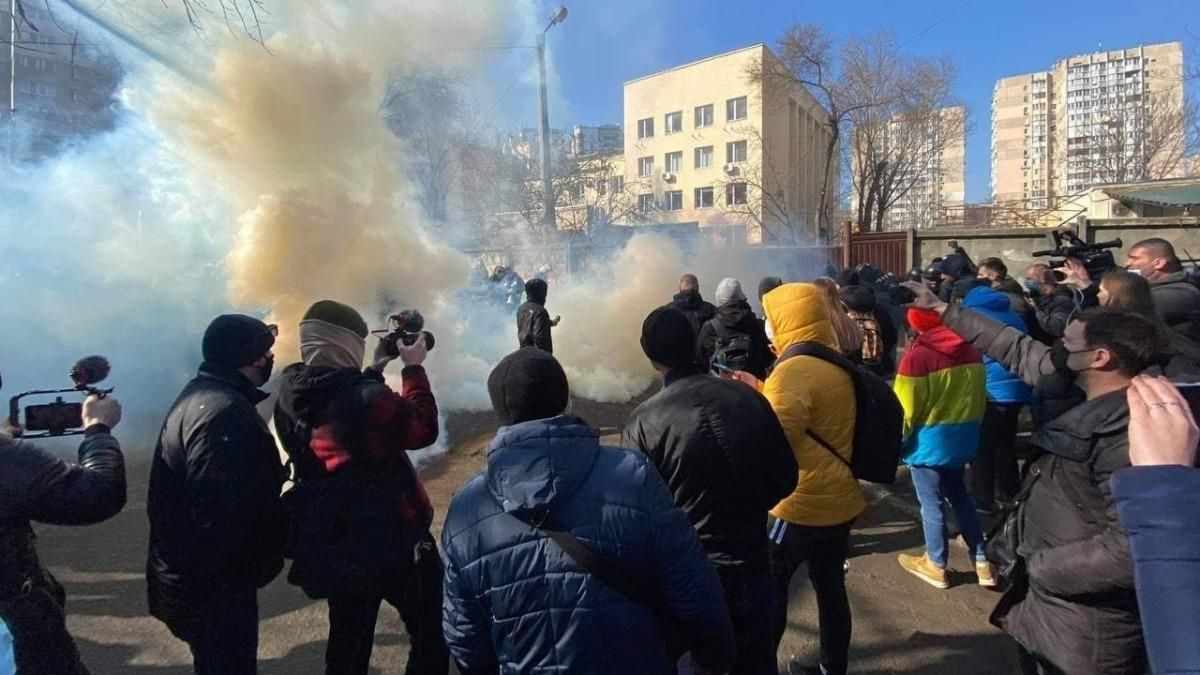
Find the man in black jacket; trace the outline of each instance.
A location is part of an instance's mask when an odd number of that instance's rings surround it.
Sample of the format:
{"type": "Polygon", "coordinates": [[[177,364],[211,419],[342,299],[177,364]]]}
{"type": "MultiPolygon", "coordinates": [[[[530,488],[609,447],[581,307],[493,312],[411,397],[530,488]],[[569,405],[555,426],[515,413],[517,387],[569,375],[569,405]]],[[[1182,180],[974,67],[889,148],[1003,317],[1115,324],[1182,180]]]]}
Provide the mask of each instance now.
{"type": "Polygon", "coordinates": [[[716,307],[702,298],[699,288],[699,282],[695,274],[684,274],[680,279],[678,291],[669,306],[674,307],[684,313],[693,329],[694,339],[699,336],[700,327],[716,316],[716,307]]]}
{"type": "Polygon", "coordinates": [[[1126,264],[1128,270],[1140,274],[1150,283],[1155,309],[1161,319],[1170,327],[1190,337],[1200,330],[1200,289],[1189,279],[1171,243],[1162,238],[1152,238],[1137,242],[1130,250],[1126,264]]]}
{"type": "Polygon", "coordinates": [[[738,382],[710,376],[694,367],[690,323],[682,313],[670,307],[655,309],[644,321],[641,340],[643,351],[664,378],[664,389],[634,410],[623,433],[623,445],[646,453],[665,481],[677,504],[688,516],[721,580],[737,644],[737,665],[729,672],[741,675],[776,674],[775,648],[771,622],[773,595],[767,562],[767,534],[763,524],[767,511],[795,489],[798,473],[795,456],[780,424],[765,397],[738,382]]]}
{"type": "Polygon", "coordinates": [[[90,397],[83,404],[84,439],[78,449],[78,464],[66,463],[40,448],[19,438],[21,428],[6,421],[0,424],[0,672],[69,675],[88,674],[66,629],[64,611],[65,591],[38,560],[30,521],[62,525],[89,525],[109,519],[122,509],[126,500],[126,484],[122,452],[111,431],[121,420],[121,407],[115,399],[90,397]]]}
{"type": "MultiPolygon", "coordinates": [[[[1031,335],[1047,344],[1062,337],[1066,326],[1078,309],[1075,293],[1068,287],[1059,283],[1052,270],[1046,264],[1038,263],[1028,267],[1025,271],[1025,287],[1032,298],[1035,312],[1036,324],[1029,326],[1031,335]]],[[[1078,299],[1082,302],[1082,296],[1078,299]]]]}
{"type": "Polygon", "coordinates": [[[1030,440],[1038,452],[1025,477],[1030,490],[1022,511],[1022,537],[1019,549],[1027,572],[1004,594],[991,619],[1016,639],[1022,649],[1022,666],[1025,673],[1110,674],[1146,672],[1147,666],[1134,587],[1133,570],[1126,536],[1119,522],[1109,482],[1114,471],[1130,465],[1127,440],[1128,408],[1125,391],[1134,376],[1155,364],[1164,341],[1154,323],[1138,314],[1102,308],[1086,310],[1067,326],[1062,342],[1050,351],[1030,338],[959,306],[947,306],[910,285],[919,295],[915,305],[944,313],[942,322],[1033,385],[1041,378],[1043,360],[1085,392],[1086,400],[1045,424],[1030,440]]]}
{"type": "Polygon", "coordinates": [[[698,354],[701,367],[708,367],[713,363],[713,359],[724,346],[724,354],[731,363],[722,363],[722,365],[754,374],[758,379],[765,379],[768,370],[774,359],[766,336],[763,322],[755,316],[737,279],[725,278],[718,286],[715,297],[718,307],[716,316],[701,326],[698,341],[698,354]]]}
{"type": "Polygon", "coordinates": [[[548,283],[539,277],[525,283],[526,302],[517,309],[518,347],[532,346],[553,354],[552,328],[558,325],[560,317],[551,319],[545,307],[548,290],[548,283]]]}
{"type": "Polygon", "coordinates": [[[172,406],[163,426],[152,464],[147,508],[150,524],[147,581],[150,613],[164,622],[173,633],[191,646],[196,674],[240,675],[255,672],[258,637],[257,589],[269,583],[282,568],[282,549],[288,526],[280,495],[285,473],[274,440],[254,406],[268,396],[257,388],[267,382],[271,373],[276,329],[245,315],[221,315],[208,326],[203,339],[203,363],[172,406]]]}

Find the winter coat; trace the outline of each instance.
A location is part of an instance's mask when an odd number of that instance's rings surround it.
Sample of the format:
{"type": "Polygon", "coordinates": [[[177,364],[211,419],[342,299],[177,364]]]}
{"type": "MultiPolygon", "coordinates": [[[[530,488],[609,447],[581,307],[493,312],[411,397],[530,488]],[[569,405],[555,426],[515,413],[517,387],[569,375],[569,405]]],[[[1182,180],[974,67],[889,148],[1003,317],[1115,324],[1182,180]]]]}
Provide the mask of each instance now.
{"type": "MultiPolygon", "coordinates": [[[[795,524],[813,526],[839,525],[853,520],[865,509],[865,503],[861,489],[846,463],[834,456],[805,433],[808,429],[821,436],[847,461],[851,459],[856,415],[856,400],[851,376],[837,366],[812,356],[796,356],[778,364],[764,383],[762,392],[770,403],[786,433],[799,467],[797,488],[770,512],[777,518],[795,524]]],[[[776,351],[781,354],[794,344],[811,341],[837,351],[837,339],[819,290],[810,284],[791,283],[774,289],[763,297],[764,312],[773,326],[776,351]]]]}
{"type": "Polygon", "coordinates": [[[402,371],[403,390],[398,394],[386,385],[379,371],[294,364],[284,370],[275,415],[275,427],[284,448],[296,466],[296,529],[299,537],[321,532],[339,518],[355,521],[356,527],[348,531],[337,550],[314,554],[314,549],[298,550],[290,579],[310,592],[306,579],[349,582],[333,573],[348,555],[356,565],[356,572],[368,576],[411,554],[413,544],[425,537],[433,521],[433,509],[407,452],[429,446],[438,439],[438,408],[423,367],[415,364],[402,371]],[[330,513],[324,508],[309,508],[336,502],[342,513],[330,513]]]}
{"type": "Polygon", "coordinates": [[[981,423],[986,405],[986,374],[979,351],[948,328],[937,326],[920,334],[901,361],[893,387],[904,410],[903,439],[903,459],[909,466],[961,468],[974,459],[978,450],[981,423]]]}
{"type": "Polygon", "coordinates": [[[716,316],[716,306],[704,300],[698,290],[680,292],[675,295],[672,302],[667,305],[680,310],[687,316],[693,328],[694,334],[698,336],[703,325],[716,316]]]}
{"type": "Polygon", "coordinates": [[[205,362],[172,405],[160,433],[151,469],[147,508],[150,524],[147,578],[150,613],[164,622],[179,638],[192,641],[200,628],[200,607],[222,591],[254,589],[268,583],[282,568],[282,550],[287,532],[287,519],[280,497],[285,474],[274,439],[254,406],[267,397],[238,371],[205,362]]]}
{"type": "Polygon", "coordinates": [[[533,346],[548,352],[553,353],[551,318],[543,303],[534,301],[527,301],[518,308],[516,315],[519,347],[533,346]]]}
{"type": "Polygon", "coordinates": [[[102,424],[88,428],[78,451],[78,464],[68,464],[29,442],[0,435],[0,672],[36,675],[87,675],[76,647],[66,629],[64,613],[65,594],[61,586],[39,562],[30,521],[64,525],[89,525],[114,517],[126,503],[126,484],[123,458],[117,442],[102,424]]]}
{"type": "Polygon", "coordinates": [[[1011,311],[1020,318],[1027,330],[1029,320],[1036,319],[1036,314],[1030,308],[1025,298],[1025,290],[1021,284],[1014,279],[1007,278],[994,284],[993,289],[1003,294],[1008,299],[1011,311]]]}
{"type": "Polygon", "coordinates": [[[675,369],[666,376],[664,388],[633,411],[624,430],[622,445],[645,452],[664,479],[677,505],[689,516],[712,563],[720,570],[735,568],[766,572],[767,562],[767,538],[763,523],[768,511],[796,488],[798,467],[785,433],[766,399],[744,384],[685,369],[675,369]]]}
{"type": "Polygon", "coordinates": [[[1200,673],[1200,600],[1200,521],[1195,517],[1200,511],[1200,470],[1181,466],[1140,466],[1121,469],[1114,474],[1111,485],[1121,523],[1127,534],[1134,565],[1137,596],[1145,642],[1153,673],[1200,673]]]}
{"type": "Polygon", "coordinates": [[[686,515],[677,508],[658,473],[643,453],[600,446],[598,432],[577,417],[561,416],[501,428],[488,448],[487,468],[468,482],[451,502],[442,534],[445,564],[443,628],[449,651],[465,673],[674,673],[666,648],[662,624],[653,610],[629,600],[581,568],[556,545],[521,520],[544,510],[602,560],[626,575],[651,580],[661,591],[665,610],[679,623],[696,659],[708,669],[725,673],[735,660],[732,630],[719,579],[686,515]]]}
{"type": "Polygon", "coordinates": [[[1058,339],[1062,337],[1066,326],[1077,311],[1076,302],[1072,291],[1064,287],[1058,287],[1049,295],[1039,295],[1035,300],[1037,322],[1042,331],[1051,339],[1058,339]]]}
{"type": "Polygon", "coordinates": [[[1114,472],[1129,465],[1126,391],[1119,390],[1079,404],[1034,433],[1030,443],[1042,455],[1032,462],[1029,480],[1034,480],[1023,509],[1023,528],[1019,551],[1026,562],[1029,582],[1015,585],[1002,597],[992,620],[1025,647],[1070,675],[1140,674],[1147,671],[1128,540],[1119,521],[1110,481],[1114,472]]]}
{"type": "Polygon", "coordinates": [[[1195,326],[1200,325],[1200,288],[1191,282],[1187,272],[1181,271],[1151,282],[1151,293],[1157,314],[1169,326],[1180,330],[1186,334],[1191,334],[1195,326]]]}
{"type": "MultiPolygon", "coordinates": [[[[899,336],[894,310],[904,311],[893,306],[885,290],[863,286],[849,286],[840,290],[840,296],[847,309],[872,315],[879,327],[883,351],[883,359],[878,365],[866,367],[881,378],[888,379],[894,377],[896,369],[895,354],[899,336]]],[[[858,359],[851,358],[857,362],[861,361],[861,351],[858,359]]]]}
{"type": "MultiPolygon", "coordinates": [[[[987,374],[987,391],[988,399],[997,403],[1012,404],[1021,404],[1030,402],[1032,394],[1031,388],[992,356],[984,355],[983,359],[987,374]]],[[[978,287],[969,292],[962,302],[964,306],[1016,330],[1024,334],[1028,332],[1024,321],[1012,311],[1009,298],[1001,292],[985,287],[978,287]]]]}
{"type": "Polygon", "coordinates": [[[716,316],[703,324],[699,329],[698,348],[700,365],[707,367],[711,362],[720,335],[716,324],[723,326],[727,332],[747,335],[750,339],[750,364],[744,369],[760,379],[765,378],[768,370],[774,359],[762,322],[756,318],[747,301],[741,300],[727,303],[716,310],[716,316]]]}

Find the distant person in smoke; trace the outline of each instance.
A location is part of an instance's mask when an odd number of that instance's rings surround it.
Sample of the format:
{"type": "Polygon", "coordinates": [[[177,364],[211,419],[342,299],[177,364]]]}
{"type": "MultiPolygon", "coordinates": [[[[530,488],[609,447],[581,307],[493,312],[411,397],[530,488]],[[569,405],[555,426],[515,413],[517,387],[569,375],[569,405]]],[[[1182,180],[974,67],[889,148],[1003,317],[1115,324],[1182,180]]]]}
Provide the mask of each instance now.
{"type": "Polygon", "coordinates": [[[485,469],[465,484],[451,502],[441,536],[446,564],[443,626],[450,653],[463,674],[530,673],[673,673],[679,654],[690,650],[692,662],[700,673],[727,673],[735,659],[734,637],[719,578],[686,514],[679,509],[649,458],[641,453],[601,445],[598,431],[584,420],[565,413],[570,399],[567,376],[550,353],[526,346],[503,358],[486,381],[493,409],[504,424],[488,447],[485,469]],[[666,621],[677,630],[678,645],[668,646],[666,621]]]}
{"type": "Polygon", "coordinates": [[[557,326],[562,317],[556,316],[552,319],[545,307],[548,290],[548,282],[538,277],[525,283],[526,302],[519,307],[516,315],[519,347],[531,346],[553,354],[552,328],[557,326]]]}
{"type": "Polygon", "coordinates": [[[496,266],[491,279],[495,303],[513,308],[519,305],[524,291],[524,282],[518,274],[510,268],[503,266],[496,266]]]}
{"type": "Polygon", "coordinates": [[[680,280],[677,293],[669,305],[684,312],[693,328],[694,335],[699,336],[701,326],[716,316],[716,307],[703,299],[700,292],[698,278],[692,273],[682,275],[680,280]]]}
{"type": "MultiPolygon", "coordinates": [[[[769,510],[796,488],[799,469],[789,441],[770,404],[761,394],[732,379],[712,377],[693,365],[690,323],[680,311],[668,307],[655,309],[643,322],[641,343],[644,353],[663,378],[663,389],[632,412],[624,430],[623,445],[644,452],[666,482],[676,504],[688,515],[721,581],[734,630],[738,661],[730,672],[734,675],[775,675],[777,671],[773,632],[774,592],[767,559],[767,533],[762,526],[769,510]]],[[[758,327],[746,305],[746,320],[758,327]]]]}
{"type": "Polygon", "coordinates": [[[173,634],[190,645],[196,674],[242,675],[255,673],[258,641],[257,589],[266,585],[281,571],[288,518],[280,494],[286,476],[275,441],[255,406],[268,397],[259,388],[271,377],[276,330],[251,316],[222,314],[210,323],[202,340],[203,363],[171,407],[161,431],[151,467],[147,512],[150,524],[147,578],[150,614],[164,622],[173,634]]]}
{"type": "Polygon", "coordinates": [[[726,372],[743,371],[750,373],[761,379],[765,379],[767,371],[774,360],[762,323],[755,316],[737,279],[725,278],[718,285],[715,296],[718,307],[716,316],[701,326],[698,341],[699,360],[702,367],[722,369],[726,372]]]}
{"type": "Polygon", "coordinates": [[[438,437],[438,411],[423,364],[426,354],[425,341],[397,345],[394,352],[381,340],[369,367],[362,370],[368,327],[358,312],[349,306],[325,299],[310,307],[299,326],[302,361],[284,369],[274,420],[280,441],[296,467],[296,486],[289,494],[295,514],[295,552],[289,580],[313,598],[328,598],[330,627],[325,659],[329,675],[367,675],[379,609],[384,600],[396,608],[405,624],[410,644],[407,674],[445,675],[449,661],[440,626],[442,565],[430,529],[434,512],[407,452],[431,445],[438,437]],[[396,359],[403,363],[401,392],[393,391],[384,381],[383,370],[396,359]]]}

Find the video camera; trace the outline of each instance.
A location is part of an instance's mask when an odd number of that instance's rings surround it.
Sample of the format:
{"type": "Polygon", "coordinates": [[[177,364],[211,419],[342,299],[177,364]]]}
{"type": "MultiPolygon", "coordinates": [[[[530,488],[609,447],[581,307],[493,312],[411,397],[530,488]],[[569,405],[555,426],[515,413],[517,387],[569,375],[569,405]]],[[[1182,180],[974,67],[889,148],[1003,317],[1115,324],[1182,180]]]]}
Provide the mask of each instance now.
{"type": "Polygon", "coordinates": [[[1051,269],[1064,268],[1067,257],[1079,260],[1084,266],[1092,280],[1098,280],[1104,274],[1118,267],[1110,249],[1123,247],[1123,241],[1119,238],[1106,242],[1089,243],[1081,239],[1070,229],[1052,231],[1046,236],[1055,248],[1031,253],[1034,257],[1052,256],[1062,258],[1058,260],[1051,260],[1048,264],[1051,269]]]}
{"type": "Polygon", "coordinates": [[[376,335],[387,345],[387,353],[394,358],[399,355],[398,343],[402,343],[407,346],[415,344],[417,340],[423,336],[426,350],[433,350],[435,343],[435,339],[432,333],[424,330],[424,318],[418,310],[412,309],[392,314],[389,318],[389,325],[387,329],[371,331],[376,335]]]}
{"type": "Polygon", "coordinates": [[[21,422],[21,401],[27,397],[74,393],[82,393],[85,397],[94,395],[103,398],[112,393],[114,389],[99,389],[93,386],[107,378],[111,369],[108,360],[102,356],[88,356],[77,361],[68,373],[75,386],[69,388],[25,391],[9,399],[9,420],[12,425],[20,425],[24,430],[19,435],[24,438],[39,438],[78,435],[83,433],[82,402],[67,401],[61,396],[56,396],[53,402],[25,406],[25,419],[21,422]]]}

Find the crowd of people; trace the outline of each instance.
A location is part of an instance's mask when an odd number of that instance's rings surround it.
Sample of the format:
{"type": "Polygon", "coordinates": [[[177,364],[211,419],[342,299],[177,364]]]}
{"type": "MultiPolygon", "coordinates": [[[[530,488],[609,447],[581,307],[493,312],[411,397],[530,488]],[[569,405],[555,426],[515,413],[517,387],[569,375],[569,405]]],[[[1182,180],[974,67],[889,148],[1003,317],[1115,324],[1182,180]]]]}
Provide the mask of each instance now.
{"type": "MultiPolygon", "coordinates": [[[[788,672],[842,675],[852,670],[852,616],[845,577],[855,523],[867,508],[862,481],[891,482],[904,462],[920,508],[925,551],[897,557],[899,569],[941,590],[950,587],[951,549],[945,504],[959,527],[977,584],[1003,590],[990,620],[1013,638],[1023,672],[1078,675],[1200,671],[1200,530],[1193,515],[1200,502],[1196,423],[1183,385],[1200,380],[1200,297],[1168,242],[1150,238],[1131,248],[1126,267],[1093,279],[1080,261],[1029,267],[1018,282],[999,258],[974,262],[959,246],[902,285],[868,265],[800,283],[767,276],[758,284],[759,317],[736,278],[722,279],[709,304],[695,275],[682,276],[674,299],[646,315],[638,342],[663,385],[628,416],[618,448],[603,445],[596,427],[570,413],[571,385],[554,353],[547,281],[497,269],[489,283],[515,315],[518,347],[492,369],[486,386],[501,427],[487,448],[487,467],[458,491],[444,516],[440,547],[430,532],[436,515],[408,454],[438,439],[438,409],[424,365],[426,342],[379,342],[366,369],[368,326],[356,309],[328,299],[313,303],[298,326],[279,328],[245,315],[222,315],[211,322],[202,339],[203,363],[166,414],[154,454],[147,506],[150,526],[146,574],[149,611],[192,649],[196,674],[256,672],[259,590],[288,568],[287,581],[328,605],[327,674],[367,674],[379,608],[385,600],[398,610],[411,640],[407,673],[518,673],[777,673],[794,575],[806,563],[819,615],[819,661],[787,664],[788,672]],[[278,330],[297,330],[302,360],[283,369],[271,427],[256,411],[272,374],[278,330]],[[400,360],[400,391],[384,382],[383,371],[400,360]],[[1026,423],[1032,431],[1022,452],[1016,438],[1026,423]]],[[[78,463],[64,463],[28,442],[11,419],[0,434],[0,673],[87,673],[66,630],[63,589],[38,561],[30,521],[84,526],[116,515],[125,502],[124,461],[112,432],[122,414],[115,398],[87,399],[78,463]]]]}

